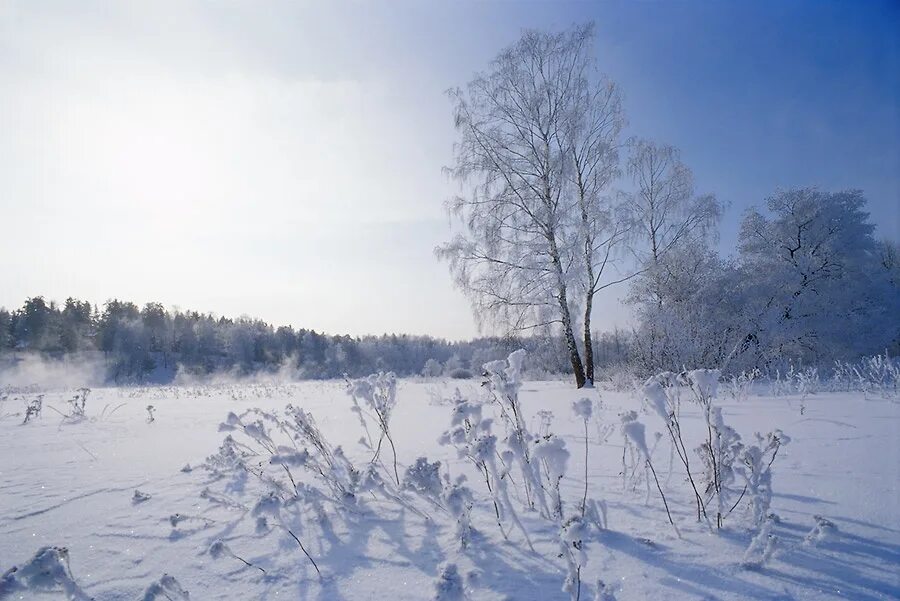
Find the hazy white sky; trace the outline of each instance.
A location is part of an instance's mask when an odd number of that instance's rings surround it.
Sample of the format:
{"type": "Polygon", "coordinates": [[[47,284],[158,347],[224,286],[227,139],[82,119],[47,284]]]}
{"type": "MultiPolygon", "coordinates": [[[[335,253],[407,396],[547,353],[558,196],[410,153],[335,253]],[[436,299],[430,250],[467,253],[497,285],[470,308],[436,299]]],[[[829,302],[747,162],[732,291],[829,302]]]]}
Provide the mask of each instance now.
{"type": "MultiPolygon", "coordinates": [[[[813,7],[797,4],[788,12],[730,11],[685,3],[347,2],[57,2],[0,0],[0,306],[16,307],[33,294],[61,301],[70,295],[98,303],[114,297],[233,315],[247,314],[275,323],[353,334],[399,331],[462,338],[477,333],[467,304],[431,251],[449,235],[441,202],[455,190],[440,171],[450,161],[454,133],[445,88],[464,83],[524,27],[563,27],[577,21],[597,20],[600,63],[624,88],[632,133],[657,137],[682,147],[703,191],[712,191],[733,204],[722,236],[731,243],[740,212],[779,185],[854,186],[868,191],[882,235],[897,236],[898,213],[897,84],[897,9],[873,3],[859,16],[832,10],[819,25],[842,33],[828,37],[806,18],[813,7]],[[837,42],[841,57],[826,50],[837,42]],[[797,32],[790,19],[807,25],[797,32]],[[763,65],[748,64],[748,53],[763,65]]],[[[602,329],[627,320],[616,299],[624,289],[604,298],[594,322],[602,329]]]]}

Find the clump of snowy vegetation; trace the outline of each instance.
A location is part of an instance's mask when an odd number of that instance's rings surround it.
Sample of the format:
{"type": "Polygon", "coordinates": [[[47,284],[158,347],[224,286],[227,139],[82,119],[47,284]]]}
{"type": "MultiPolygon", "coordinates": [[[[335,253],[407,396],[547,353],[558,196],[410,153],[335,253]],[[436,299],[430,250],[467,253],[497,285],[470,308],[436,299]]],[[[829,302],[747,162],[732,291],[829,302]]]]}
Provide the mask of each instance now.
{"type": "MultiPolygon", "coordinates": [[[[772,496],[772,468],[779,451],[790,439],[778,429],[765,435],[755,434],[756,444],[745,444],[737,431],[725,423],[722,408],[715,405],[713,401],[717,394],[720,376],[719,370],[694,370],[679,374],[663,373],[649,379],[640,391],[647,407],[664,421],[672,450],[680,459],[695,499],[697,520],[707,519],[714,509],[715,527],[721,530],[727,517],[745,500],[751,512],[750,527],[754,535],[744,557],[744,566],[761,567],[771,559],[777,546],[777,539],[773,530],[778,518],[769,512],[772,496]],[[693,473],[681,425],[681,391],[687,389],[691,394],[691,400],[699,408],[704,424],[702,439],[694,449],[703,469],[693,473]]],[[[641,451],[651,455],[643,441],[643,425],[636,421],[636,413],[623,417],[623,433],[641,451]]],[[[665,504],[662,488],[658,487],[665,504]]]]}
{"type": "Polygon", "coordinates": [[[210,546],[208,550],[210,556],[214,559],[219,559],[223,557],[228,557],[237,560],[246,566],[252,568],[259,570],[262,574],[266,574],[266,570],[263,568],[255,565],[233,552],[227,544],[221,540],[215,540],[210,546]]]}
{"type": "Polygon", "coordinates": [[[886,352],[883,354],[870,357],[865,357],[854,363],[840,360],[835,361],[831,383],[832,389],[846,391],[858,390],[864,393],[865,397],[874,396],[890,399],[900,399],[900,358],[891,356],[886,352]]]}
{"type": "Polygon", "coordinates": [[[348,390],[354,405],[353,409],[357,414],[365,430],[369,447],[374,449],[373,463],[379,461],[383,441],[387,440],[391,448],[393,464],[393,474],[396,484],[400,486],[400,479],[397,467],[397,452],[390,430],[390,423],[391,415],[396,404],[396,395],[397,381],[394,372],[373,374],[366,378],[358,379],[348,383],[348,390]],[[379,434],[377,443],[373,442],[366,418],[375,422],[379,434]]]}
{"type": "Polygon", "coordinates": [[[33,419],[40,417],[41,415],[43,404],[43,399],[44,395],[38,395],[29,401],[26,407],[23,424],[26,424],[33,419]]]}
{"type": "Polygon", "coordinates": [[[190,593],[182,587],[175,577],[165,573],[160,579],[149,586],[140,601],[190,601],[190,593]]]}
{"type": "Polygon", "coordinates": [[[20,598],[24,598],[23,593],[30,592],[62,592],[66,599],[74,601],[88,601],[92,598],[79,586],[71,572],[68,549],[61,547],[43,547],[37,551],[31,559],[21,566],[14,566],[5,572],[0,579],[0,598],[18,594],[20,598]]]}

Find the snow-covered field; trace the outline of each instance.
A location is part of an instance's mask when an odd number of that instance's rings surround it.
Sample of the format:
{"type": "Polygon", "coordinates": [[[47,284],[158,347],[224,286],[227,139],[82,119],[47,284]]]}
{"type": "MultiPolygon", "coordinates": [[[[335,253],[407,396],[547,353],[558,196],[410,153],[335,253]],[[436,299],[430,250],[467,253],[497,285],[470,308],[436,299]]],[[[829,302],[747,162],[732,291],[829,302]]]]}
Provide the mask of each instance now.
{"type": "MultiPolygon", "coordinates": [[[[26,402],[37,394],[15,392],[0,403],[0,574],[18,565],[19,569],[0,580],[0,599],[65,598],[48,569],[57,555],[44,554],[43,567],[28,563],[43,546],[68,549],[72,599],[180,599],[178,588],[190,592],[190,599],[433,599],[439,591],[443,599],[565,599],[566,558],[560,556],[559,523],[524,508],[522,474],[515,468],[506,476],[511,502],[536,550],[530,550],[523,533],[506,512],[502,535],[484,478],[452,446],[437,442],[450,427],[454,387],[469,399],[482,399],[487,391],[476,382],[400,382],[390,424],[401,475],[420,455],[441,463],[440,471],[452,480],[465,473],[474,501],[471,538],[463,548],[447,497],[433,498],[394,486],[390,448],[385,443],[378,468],[382,487],[361,488],[357,500],[340,509],[326,498],[327,488],[294,458],[292,476],[315,487],[299,505],[268,511],[259,502],[268,488],[250,472],[217,477],[201,466],[230,433],[238,440],[242,425],[227,433],[218,430],[230,411],[239,414],[251,408],[282,411],[288,403],[310,412],[333,450],[340,444],[348,459],[363,472],[373,454],[359,440],[366,435],[343,382],[93,389],[85,406],[86,420],[63,420],[75,391],[47,392],[41,416],[23,425],[26,402]],[[296,534],[321,571],[321,578],[290,534],[296,534]],[[147,405],[154,405],[155,421],[148,421],[147,405]],[[453,591],[455,583],[464,585],[463,597],[453,591]]],[[[569,382],[525,382],[520,395],[529,431],[552,432],[562,438],[570,455],[561,487],[564,516],[579,515],[585,483],[584,422],[573,413],[572,402],[586,396],[600,401],[588,426],[588,497],[606,504],[607,529],[584,528],[581,599],[594,599],[599,579],[605,582],[606,599],[900,599],[900,403],[851,393],[822,393],[801,398],[757,396],[737,401],[723,390],[714,402],[747,444],[755,433],[780,429],[791,438],[772,465],[775,555],[761,567],[749,568],[743,560],[752,535],[745,497],[719,530],[697,522],[692,493],[658,416],[643,409],[637,393],[574,390],[569,382]],[[636,409],[647,430],[648,447],[656,443],[652,459],[681,538],[669,523],[657,489],[640,461],[624,472],[620,413],[636,409]],[[542,426],[538,411],[551,411],[552,424],[542,426]]],[[[705,429],[697,405],[684,401],[681,419],[689,449],[705,429]]],[[[492,427],[502,451],[504,431],[499,417],[492,427]]],[[[485,418],[496,412],[496,404],[483,407],[485,418]]]]}

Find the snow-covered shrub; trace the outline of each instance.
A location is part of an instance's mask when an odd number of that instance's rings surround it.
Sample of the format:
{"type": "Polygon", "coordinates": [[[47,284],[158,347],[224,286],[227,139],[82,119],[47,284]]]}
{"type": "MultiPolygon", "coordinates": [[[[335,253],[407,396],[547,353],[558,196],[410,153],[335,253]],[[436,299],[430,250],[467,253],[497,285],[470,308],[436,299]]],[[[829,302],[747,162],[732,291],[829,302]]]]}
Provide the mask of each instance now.
{"type": "Polygon", "coordinates": [[[563,514],[563,504],[560,489],[560,483],[565,475],[570,454],[566,447],[565,441],[560,437],[551,434],[537,439],[534,444],[532,454],[533,460],[539,462],[543,469],[541,473],[545,481],[540,483],[543,489],[551,493],[551,517],[560,518],[563,514]]]}
{"type": "Polygon", "coordinates": [[[27,403],[23,424],[27,423],[32,419],[40,417],[43,405],[43,394],[39,395],[27,403]]]}
{"type": "MultiPolygon", "coordinates": [[[[684,467],[688,481],[693,491],[696,504],[697,521],[699,521],[707,515],[704,500],[699,491],[691,466],[690,457],[683,438],[680,418],[681,386],[685,379],[671,372],[663,372],[648,379],[641,388],[641,392],[644,403],[664,421],[673,449],[684,467]]],[[[706,389],[710,389],[707,382],[706,389]]]]}
{"type": "Polygon", "coordinates": [[[744,371],[731,377],[728,382],[728,391],[734,400],[740,402],[745,402],[748,398],[752,390],[753,384],[762,374],[758,368],[744,371]]]}
{"type": "Polygon", "coordinates": [[[608,389],[618,392],[631,391],[641,381],[636,372],[634,366],[626,362],[622,362],[604,367],[602,371],[602,381],[608,389]]]}
{"type": "Polygon", "coordinates": [[[408,467],[405,472],[403,478],[403,486],[405,489],[412,490],[430,499],[439,499],[443,490],[443,482],[441,478],[440,471],[441,464],[440,461],[430,463],[426,457],[419,457],[413,465],[408,467]]]}
{"type": "Polygon", "coordinates": [[[366,414],[374,421],[380,433],[376,444],[369,435],[368,445],[374,449],[373,463],[378,461],[384,439],[390,444],[393,457],[393,474],[396,484],[400,486],[400,479],[397,464],[397,453],[390,431],[390,418],[396,403],[396,393],[397,381],[394,372],[373,374],[365,378],[353,380],[348,383],[348,391],[353,401],[353,410],[362,422],[367,433],[370,433],[365,418],[366,414]]]}
{"type": "Polygon", "coordinates": [[[75,421],[79,421],[86,418],[86,405],[87,399],[91,391],[89,388],[79,388],[76,392],[73,398],[69,399],[68,403],[70,407],[70,412],[67,417],[71,420],[75,421]]]}
{"type": "Polygon", "coordinates": [[[820,383],[818,368],[814,367],[797,368],[791,363],[783,376],[780,370],[776,370],[776,377],[771,383],[771,396],[780,396],[797,395],[801,397],[801,412],[805,411],[805,401],[809,395],[814,395],[819,391],[820,383]]]}
{"type": "Polygon", "coordinates": [[[752,513],[752,528],[757,531],[744,555],[744,566],[759,568],[766,564],[773,554],[777,544],[777,539],[773,531],[778,517],[769,512],[772,498],[772,475],[771,468],[782,445],[787,443],[791,440],[778,429],[764,436],[756,434],[757,444],[745,447],[741,451],[734,466],[735,472],[741,476],[745,483],[744,492],[732,508],[736,507],[746,493],[752,513]]]}
{"type": "Polygon", "coordinates": [[[483,419],[483,406],[479,403],[465,399],[457,394],[451,413],[451,428],[443,433],[439,439],[440,444],[454,446],[460,458],[468,459],[484,479],[485,485],[492,502],[498,526],[505,539],[508,535],[502,524],[507,517],[519,528],[530,547],[530,538],[521,523],[510,499],[508,488],[508,467],[512,459],[512,454],[508,451],[499,456],[502,463],[498,464],[497,437],[492,434],[493,419],[483,419]]]}
{"type": "Polygon", "coordinates": [[[460,543],[460,547],[464,549],[470,545],[475,531],[471,524],[471,513],[474,503],[474,498],[470,489],[464,485],[465,478],[461,476],[454,483],[446,481],[442,493],[442,500],[449,513],[456,521],[456,537],[460,543]]]}
{"type": "Polygon", "coordinates": [[[249,509],[243,501],[234,499],[228,494],[235,493],[257,499],[251,511],[255,517],[271,518],[277,526],[291,537],[318,573],[319,569],[311,555],[295,532],[303,521],[303,509],[310,506],[319,517],[319,526],[328,527],[327,513],[321,505],[328,502],[339,512],[355,507],[364,477],[344,455],[340,447],[332,447],[321,432],[312,416],[302,409],[287,404],[284,415],[252,408],[239,415],[231,412],[220,426],[220,430],[229,432],[217,453],[209,456],[202,466],[216,480],[227,480],[223,493],[205,489],[201,496],[214,504],[246,513],[249,509]],[[301,472],[320,487],[300,479],[301,472]],[[250,486],[249,477],[255,484],[250,486]]]}
{"type": "Polygon", "coordinates": [[[689,371],[684,377],[692,392],[695,401],[700,407],[705,421],[707,437],[695,450],[704,467],[703,476],[705,505],[714,500],[716,504],[716,526],[721,527],[726,513],[725,507],[734,479],[732,465],[743,447],[740,436],[730,427],[725,424],[720,408],[713,405],[712,400],[717,394],[720,374],[719,370],[702,370],[689,371]]]}
{"type": "Polygon", "coordinates": [[[733,467],[736,473],[741,476],[745,484],[745,488],[742,496],[746,495],[752,512],[752,524],[754,528],[760,528],[768,515],[772,497],[772,475],[771,468],[781,447],[791,440],[778,429],[765,435],[756,434],[757,444],[746,446],[742,448],[733,467]]]}
{"type": "Polygon", "coordinates": [[[65,594],[65,598],[74,601],[89,601],[91,598],[76,582],[70,568],[68,550],[63,547],[41,547],[29,561],[20,566],[14,566],[5,572],[0,578],[0,598],[19,593],[19,598],[27,598],[22,594],[30,591],[43,592],[61,592],[65,594]]]}
{"type": "Polygon", "coordinates": [[[172,575],[164,574],[160,579],[149,586],[141,598],[141,601],[190,601],[190,595],[172,575]]]}
{"type": "Polygon", "coordinates": [[[834,366],[831,384],[833,389],[848,391],[853,390],[862,391],[867,399],[874,394],[886,398],[896,399],[900,394],[900,360],[896,357],[890,357],[886,351],[883,355],[862,358],[856,363],[836,361],[834,366]]]}
{"type": "Polygon", "coordinates": [[[244,559],[233,552],[228,545],[221,540],[217,540],[212,543],[208,549],[209,555],[214,559],[218,559],[224,557],[230,557],[239,561],[245,565],[245,566],[254,568],[260,571],[261,573],[266,574],[266,570],[261,567],[255,565],[244,559]]]}
{"type": "Polygon", "coordinates": [[[583,519],[579,516],[575,516],[562,523],[558,533],[560,549],[560,554],[566,563],[566,576],[562,590],[567,593],[572,601],[579,601],[581,592],[581,570],[588,560],[585,551],[585,541],[587,533],[583,519]]]}
{"type": "Polygon", "coordinates": [[[546,498],[539,463],[532,460],[533,448],[537,438],[530,433],[526,426],[518,395],[521,387],[526,352],[520,349],[510,354],[506,361],[502,360],[493,361],[484,365],[487,378],[485,385],[502,419],[506,429],[505,445],[508,452],[502,453],[506,465],[518,464],[527,508],[534,509],[536,504],[542,516],[548,519],[552,517],[552,512],[546,498]]]}
{"type": "Polygon", "coordinates": [[[588,398],[582,398],[572,403],[573,411],[577,418],[581,419],[584,425],[585,441],[585,446],[584,461],[585,465],[584,472],[584,490],[582,502],[582,517],[584,516],[586,508],[588,491],[589,442],[588,431],[588,424],[592,417],[593,413],[593,402],[588,398]]]}
{"type": "Polygon", "coordinates": [[[771,515],[766,517],[758,530],[752,539],[750,544],[744,554],[742,564],[745,568],[752,569],[759,569],[766,565],[772,558],[777,548],[778,543],[778,539],[773,532],[776,521],[776,517],[771,515]]]}
{"type": "Polygon", "coordinates": [[[714,500],[716,504],[716,526],[722,527],[728,501],[732,494],[735,477],[733,466],[743,448],[741,438],[734,429],[724,423],[721,408],[710,406],[706,414],[708,439],[695,449],[704,467],[703,473],[704,489],[707,504],[714,500]]]}
{"type": "Polygon", "coordinates": [[[819,515],[813,515],[815,523],[813,528],[804,538],[803,543],[810,546],[816,546],[822,542],[826,542],[834,537],[838,531],[837,527],[831,520],[819,515]]]}
{"type": "Polygon", "coordinates": [[[671,515],[667,501],[660,484],[655,469],[652,464],[651,453],[646,443],[645,432],[645,426],[637,420],[637,412],[631,411],[621,415],[621,432],[626,441],[630,442],[634,448],[644,459],[654,478],[656,486],[662,500],[670,523],[678,534],[678,530],[671,515]]]}
{"type": "Polygon", "coordinates": [[[425,363],[422,371],[422,375],[427,378],[440,377],[443,373],[443,368],[442,364],[433,358],[429,358],[425,363]]]}
{"type": "Polygon", "coordinates": [[[473,379],[474,375],[471,370],[464,368],[459,367],[451,370],[446,374],[452,379],[473,379]]]}

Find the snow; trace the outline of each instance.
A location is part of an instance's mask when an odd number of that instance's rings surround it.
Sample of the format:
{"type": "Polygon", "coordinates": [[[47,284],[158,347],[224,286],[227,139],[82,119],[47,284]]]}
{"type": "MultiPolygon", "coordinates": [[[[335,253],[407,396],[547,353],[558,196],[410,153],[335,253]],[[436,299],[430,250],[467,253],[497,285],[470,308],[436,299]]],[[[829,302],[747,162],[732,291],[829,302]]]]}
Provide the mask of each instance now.
{"type": "MultiPolygon", "coordinates": [[[[366,467],[374,452],[358,441],[365,433],[343,382],[94,389],[84,396],[84,419],[61,419],[77,391],[45,391],[42,412],[23,425],[26,407],[37,393],[9,394],[0,416],[0,486],[0,599],[240,599],[563,599],[568,567],[559,545],[576,543],[584,550],[581,599],[897,599],[900,595],[900,403],[857,393],[819,393],[806,396],[802,415],[796,398],[753,394],[737,400],[721,394],[713,404],[749,445],[755,434],[783,430],[791,439],[772,465],[771,519],[757,533],[746,497],[718,531],[696,520],[693,496],[677,460],[673,461],[655,404],[641,410],[646,387],[637,393],[591,391],[590,404],[566,382],[520,382],[518,356],[511,368],[497,364],[491,375],[508,393],[517,393],[527,432],[543,432],[541,411],[553,411],[550,436],[537,446],[551,473],[564,472],[559,488],[567,518],[560,524],[522,507],[519,470],[507,471],[497,454],[509,456],[497,406],[478,383],[397,381],[389,423],[401,472],[411,489],[395,488],[390,456],[371,474],[362,469],[358,508],[336,511],[327,503],[316,505],[313,480],[304,471],[317,454],[284,444],[272,448],[274,463],[284,462],[310,486],[299,508],[263,493],[254,478],[217,480],[203,466],[229,436],[277,437],[267,422],[249,409],[285,414],[286,404],[321,432],[340,466],[366,467]],[[503,482],[535,551],[531,552],[518,526],[499,529],[491,498],[472,460],[438,439],[468,418],[475,423],[495,419],[472,435],[478,440],[496,436],[490,459],[503,482]],[[676,537],[655,490],[648,497],[643,467],[622,480],[622,417],[632,410],[644,429],[642,445],[651,456],[682,539],[676,537]],[[590,507],[601,506],[607,530],[587,526],[579,517],[587,472],[590,507]],[[323,573],[320,577],[281,523],[289,525],[323,573]],[[773,556],[755,565],[744,556],[756,536],[756,557],[773,556]],[[584,462],[585,419],[598,421],[589,430],[587,471],[584,462]],[[154,420],[148,423],[147,404],[154,405],[154,420]],[[460,545],[460,528],[469,539],[460,545]]],[[[682,402],[679,416],[685,440],[701,441],[706,429],[702,405],[682,402]]],[[[707,393],[716,385],[711,375],[692,371],[692,380],[707,393]]],[[[581,565],[580,549],[571,556],[581,565]]]]}

